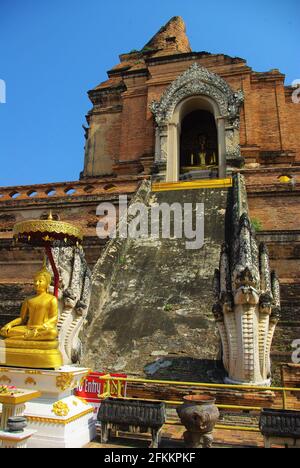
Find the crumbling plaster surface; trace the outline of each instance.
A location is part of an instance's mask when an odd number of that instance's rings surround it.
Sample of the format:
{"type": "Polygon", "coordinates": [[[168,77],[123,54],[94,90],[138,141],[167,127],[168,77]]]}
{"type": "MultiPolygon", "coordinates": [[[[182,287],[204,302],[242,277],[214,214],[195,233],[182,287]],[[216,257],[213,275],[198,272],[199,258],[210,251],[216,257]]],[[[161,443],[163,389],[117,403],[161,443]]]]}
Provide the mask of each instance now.
{"type": "Polygon", "coordinates": [[[176,375],[176,367],[182,367],[181,360],[198,359],[198,369],[202,368],[202,375],[198,377],[207,380],[209,369],[214,369],[219,358],[220,344],[212,312],[213,297],[212,284],[214,270],[218,263],[221,245],[224,240],[224,220],[227,201],[227,191],[220,189],[209,189],[149,194],[146,189],[144,195],[149,204],[166,202],[205,203],[205,246],[199,250],[185,250],[185,239],[168,240],[160,239],[118,240],[110,243],[94,269],[92,299],[88,315],[89,322],[84,335],[84,364],[94,369],[103,369],[111,371],[125,371],[132,374],[143,375],[145,366],[147,375],[155,375],[163,369],[165,377],[169,367],[173,380],[176,375]]]}

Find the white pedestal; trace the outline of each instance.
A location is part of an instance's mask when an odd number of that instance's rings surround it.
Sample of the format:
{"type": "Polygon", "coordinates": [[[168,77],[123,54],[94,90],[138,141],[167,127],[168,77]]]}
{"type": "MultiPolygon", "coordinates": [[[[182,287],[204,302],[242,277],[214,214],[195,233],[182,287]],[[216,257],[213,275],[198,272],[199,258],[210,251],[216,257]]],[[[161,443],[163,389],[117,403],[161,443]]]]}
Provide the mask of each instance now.
{"type": "Polygon", "coordinates": [[[85,368],[80,368],[68,366],[54,371],[13,368],[0,368],[0,377],[3,376],[10,380],[10,384],[19,388],[23,388],[40,391],[43,395],[39,398],[26,404],[24,415],[27,419],[28,423],[28,430],[32,430],[37,432],[28,440],[28,448],[81,448],[95,438],[96,434],[95,423],[93,415],[93,407],[73,395],[74,388],[78,387],[81,381],[88,374],[89,370],[85,368]]]}
{"type": "Polygon", "coordinates": [[[21,449],[27,448],[28,442],[29,439],[34,435],[36,431],[26,429],[22,432],[18,433],[11,433],[3,431],[0,431],[0,448],[4,448],[21,449]]]}
{"type": "Polygon", "coordinates": [[[31,400],[35,398],[39,398],[41,395],[41,393],[35,390],[25,389],[21,389],[20,388],[11,391],[6,394],[0,394],[0,402],[2,405],[2,413],[1,417],[0,430],[6,431],[7,427],[8,418],[12,417],[23,416],[25,409],[25,404],[31,400]]]}

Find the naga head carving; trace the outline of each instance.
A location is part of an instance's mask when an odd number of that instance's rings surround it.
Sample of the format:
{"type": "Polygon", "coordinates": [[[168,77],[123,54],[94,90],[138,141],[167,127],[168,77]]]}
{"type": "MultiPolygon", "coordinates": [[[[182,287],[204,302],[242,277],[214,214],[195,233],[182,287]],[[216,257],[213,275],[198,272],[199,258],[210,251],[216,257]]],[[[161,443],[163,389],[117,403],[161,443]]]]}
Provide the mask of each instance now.
{"type": "Polygon", "coordinates": [[[236,292],[234,297],[234,301],[236,305],[257,305],[259,302],[259,292],[254,288],[250,286],[241,286],[236,292]]]}
{"type": "Polygon", "coordinates": [[[218,324],[219,321],[219,323],[224,321],[223,312],[222,307],[220,303],[217,303],[213,305],[212,311],[214,315],[215,319],[218,324]]]}
{"type": "Polygon", "coordinates": [[[273,307],[270,318],[270,322],[274,324],[277,324],[279,321],[281,317],[281,309],[279,307],[275,306],[276,307],[273,307]]]}
{"type": "Polygon", "coordinates": [[[64,305],[64,309],[70,310],[75,308],[76,303],[76,296],[70,287],[63,292],[64,305]]]}
{"type": "Polygon", "coordinates": [[[227,291],[228,292],[223,292],[221,295],[220,301],[224,313],[229,313],[233,312],[234,304],[234,302],[233,297],[231,293],[227,291]]]}
{"type": "Polygon", "coordinates": [[[85,317],[87,313],[88,305],[82,301],[78,301],[75,307],[75,310],[78,316],[85,317]]]}
{"type": "Polygon", "coordinates": [[[260,300],[259,306],[260,308],[260,313],[263,314],[271,315],[272,310],[273,300],[270,294],[269,293],[265,293],[261,295],[260,300]]]}
{"type": "Polygon", "coordinates": [[[235,279],[235,287],[238,288],[242,286],[255,288],[257,284],[257,280],[256,276],[248,266],[245,267],[240,269],[237,273],[235,279]]]}

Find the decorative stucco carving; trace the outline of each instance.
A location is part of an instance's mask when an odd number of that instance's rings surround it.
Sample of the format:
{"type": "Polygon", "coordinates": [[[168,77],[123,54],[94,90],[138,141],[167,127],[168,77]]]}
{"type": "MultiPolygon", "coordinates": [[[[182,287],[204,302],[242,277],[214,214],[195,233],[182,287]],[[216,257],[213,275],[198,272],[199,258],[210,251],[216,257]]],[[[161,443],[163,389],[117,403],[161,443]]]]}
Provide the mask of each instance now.
{"type": "Polygon", "coordinates": [[[239,129],[239,124],[240,120],[239,115],[240,108],[244,101],[244,94],[242,90],[238,90],[240,91],[235,92],[229,97],[228,106],[228,113],[229,121],[231,121],[233,126],[235,129],[239,129]]]}
{"type": "Polygon", "coordinates": [[[171,155],[168,155],[168,147],[173,148],[172,144],[168,146],[168,139],[173,138],[174,143],[179,140],[170,135],[170,126],[174,112],[178,104],[188,98],[195,96],[202,96],[210,98],[216,105],[218,111],[215,111],[215,117],[216,121],[223,120],[224,126],[218,130],[218,137],[225,141],[225,146],[219,156],[220,164],[224,167],[226,159],[228,166],[241,166],[243,162],[240,151],[239,138],[240,108],[244,100],[244,94],[242,90],[234,92],[225,80],[216,74],[201,66],[196,63],[194,63],[167,88],[159,101],[153,101],[150,105],[150,109],[154,116],[157,126],[156,145],[156,163],[172,161],[171,155]]]}
{"type": "Polygon", "coordinates": [[[60,350],[63,357],[63,361],[65,365],[79,362],[81,355],[81,342],[79,336],[85,321],[90,301],[91,291],[91,272],[86,261],[84,251],[80,248],[74,248],[70,247],[58,248],[54,247],[52,250],[55,263],[60,275],[59,304],[60,315],[58,324],[60,345],[60,350]]]}
{"type": "Polygon", "coordinates": [[[186,98],[197,95],[204,95],[213,99],[218,105],[221,116],[227,118],[232,124],[239,120],[239,110],[244,98],[243,91],[234,92],[227,83],[226,81],[216,74],[201,66],[196,63],[194,63],[167,88],[160,101],[154,101],[150,104],[150,108],[155,117],[156,123],[160,126],[169,123],[175,109],[179,102],[186,98]]]}
{"type": "Polygon", "coordinates": [[[269,385],[271,381],[271,364],[270,359],[271,347],[275,329],[280,317],[280,290],[279,281],[275,272],[271,272],[268,251],[264,244],[258,245],[249,219],[247,197],[244,177],[238,174],[234,176],[233,201],[231,224],[232,231],[227,240],[227,244],[223,246],[220,259],[220,268],[215,272],[214,287],[216,301],[213,310],[221,338],[223,350],[223,362],[228,375],[227,381],[231,383],[269,385]]]}

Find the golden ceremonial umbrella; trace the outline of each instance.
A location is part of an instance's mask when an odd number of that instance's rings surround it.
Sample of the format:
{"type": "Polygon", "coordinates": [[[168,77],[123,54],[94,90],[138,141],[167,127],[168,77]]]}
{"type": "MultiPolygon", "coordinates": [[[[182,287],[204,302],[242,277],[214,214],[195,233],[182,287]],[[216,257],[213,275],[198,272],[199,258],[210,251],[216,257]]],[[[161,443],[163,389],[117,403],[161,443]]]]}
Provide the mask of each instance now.
{"type": "Polygon", "coordinates": [[[54,220],[51,211],[47,220],[29,220],[18,223],[14,226],[13,233],[15,241],[37,247],[44,247],[52,268],[54,276],[54,295],[58,297],[59,279],[59,274],[53,258],[51,247],[58,247],[79,246],[83,240],[83,233],[79,228],[71,224],[65,222],[54,220]]]}

